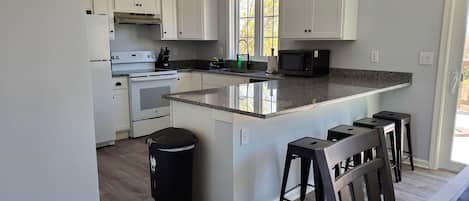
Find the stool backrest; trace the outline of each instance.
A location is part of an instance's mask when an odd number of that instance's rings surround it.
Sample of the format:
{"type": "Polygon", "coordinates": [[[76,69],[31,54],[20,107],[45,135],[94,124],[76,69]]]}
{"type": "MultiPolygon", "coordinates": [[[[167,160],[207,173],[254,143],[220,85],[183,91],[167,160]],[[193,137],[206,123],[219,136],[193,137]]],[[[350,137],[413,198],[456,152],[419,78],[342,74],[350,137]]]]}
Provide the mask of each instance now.
{"type": "Polygon", "coordinates": [[[377,130],[373,130],[365,134],[355,135],[347,138],[327,147],[319,149],[315,151],[317,161],[322,180],[323,180],[325,197],[330,201],[381,201],[383,197],[385,201],[395,201],[394,189],[385,141],[385,135],[377,130]],[[369,150],[376,150],[376,157],[361,164],[337,176],[333,170],[340,162],[369,150]]]}

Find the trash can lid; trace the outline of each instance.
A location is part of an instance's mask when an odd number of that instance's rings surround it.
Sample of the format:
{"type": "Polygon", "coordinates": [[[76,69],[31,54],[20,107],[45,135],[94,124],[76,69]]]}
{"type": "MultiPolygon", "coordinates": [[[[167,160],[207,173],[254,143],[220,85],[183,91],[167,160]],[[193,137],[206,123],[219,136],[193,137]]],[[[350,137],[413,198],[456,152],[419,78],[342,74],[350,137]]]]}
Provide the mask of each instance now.
{"type": "Polygon", "coordinates": [[[177,128],[170,127],[156,132],[149,136],[148,140],[147,141],[150,145],[155,146],[158,148],[165,149],[171,149],[184,147],[188,146],[195,145],[198,141],[194,134],[190,131],[185,129],[177,128]]]}

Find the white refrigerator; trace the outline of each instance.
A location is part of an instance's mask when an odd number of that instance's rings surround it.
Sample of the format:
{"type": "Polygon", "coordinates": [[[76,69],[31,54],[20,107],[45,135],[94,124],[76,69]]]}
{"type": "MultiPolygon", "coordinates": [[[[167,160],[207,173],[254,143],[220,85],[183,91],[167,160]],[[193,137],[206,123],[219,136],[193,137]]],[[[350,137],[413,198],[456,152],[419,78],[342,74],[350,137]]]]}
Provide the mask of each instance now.
{"type": "Polygon", "coordinates": [[[112,75],[110,59],[110,53],[109,22],[107,15],[86,15],[88,47],[88,61],[89,59],[88,67],[91,73],[93,94],[94,110],[95,134],[97,147],[105,146],[114,144],[116,136],[114,129],[114,125],[112,109],[112,75]]]}

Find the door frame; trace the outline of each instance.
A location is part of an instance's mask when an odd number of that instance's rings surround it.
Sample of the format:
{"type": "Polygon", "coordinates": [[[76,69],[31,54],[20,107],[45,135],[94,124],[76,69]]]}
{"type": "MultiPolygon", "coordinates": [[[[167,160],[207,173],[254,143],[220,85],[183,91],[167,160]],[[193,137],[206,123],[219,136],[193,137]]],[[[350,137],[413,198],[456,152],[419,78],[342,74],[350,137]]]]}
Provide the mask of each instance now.
{"type": "MultiPolygon", "coordinates": [[[[447,159],[442,158],[442,155],[447,154],[452,145],[452,142],[445,142],[450,136],[444,135],[446,127],[444,123],[448,123],[446,116],[448,115],[447,100],[449,97],[448,92],[452,79],[449,77],[452,76],[451,67],[457,63],[461,63],[461,68],[463,60],[462,57],[464,50],[464,45],[461,48],[461,44],[465,43],[466,28],[468,8],[468,0],[445,0],[444,7],[443,22],[442,26],[437,77],[435,96],[434,107],[431,142],[429,164],[430,168],[435,169],[441,168],[453,171],[458,171],[464,167],[463,165],[451,162],[447,159]]],[[[454,121],[449,122],[454,124],[454,121]]]]}

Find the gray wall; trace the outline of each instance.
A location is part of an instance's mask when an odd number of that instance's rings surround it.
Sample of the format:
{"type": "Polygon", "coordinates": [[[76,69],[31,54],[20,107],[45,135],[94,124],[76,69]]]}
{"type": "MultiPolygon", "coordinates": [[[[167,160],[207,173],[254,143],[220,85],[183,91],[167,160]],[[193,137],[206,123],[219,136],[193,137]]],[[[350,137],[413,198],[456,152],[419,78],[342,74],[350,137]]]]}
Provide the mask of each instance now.
{"type": "Polygon", "coordinates": [[[198,52],[204,52],[199,48],[212,45],[209,45],[217,42],[209,41],[166,41],[156,40],[154,34],[154,30],[156,25],[148,26],[150,25],[116,24],[116,37],[114,41],[111,41],[111,51],[125,51],[148,50],[154,51],[157,53],[159,53],[161,47],[168,47],[171,51],[171,60],[177,60],[198,59],[198,52]]]}
{"type": "Polygon", "coordinates": [[[81,2],[77,0],[2,0],[0,8],[0,64],[0,136],[0,201],[99,201],[97,166],[93,116],[93,109],[90,72],[87,66],[87,46],[84,19],[81,2]]]}
{"type": "Polygon", "coordinates": [[[410,72],[414,74],[413,86],[407,89],[385,94],[382,98],[382,108],[394,111],[400,111],[412,114],[413,142],[416,156],[421,159],[428,160],[430,145],[434,95],[437,69],[437,65],[429,66],[422,66],[418,64],[420,51],[435,51],[435,64],[438,56],[442,20],[443,0],[415,0],[411,1],[403,0],[361,0],[359,14],[359,39],[355,41],[303,41],[281,40],[281,49],[318,48],[327,48],[332,50],[332,66],[342,68],[410,72]],[[380,50],[380,64],[370,64],[370,52],[373,48],[380,50]]]}

